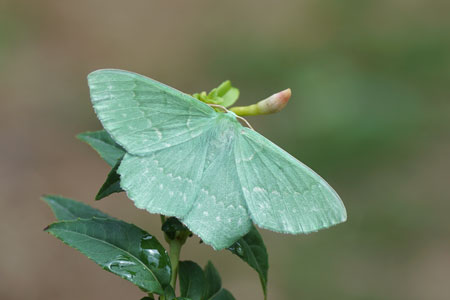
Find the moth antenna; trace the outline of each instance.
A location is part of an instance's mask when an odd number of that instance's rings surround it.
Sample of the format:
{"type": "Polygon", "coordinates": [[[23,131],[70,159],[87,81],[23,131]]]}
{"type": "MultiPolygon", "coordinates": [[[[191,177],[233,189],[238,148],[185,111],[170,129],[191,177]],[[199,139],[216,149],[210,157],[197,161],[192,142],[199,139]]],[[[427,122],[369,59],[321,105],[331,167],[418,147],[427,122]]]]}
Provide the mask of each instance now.
{"type": "Polygon", "coordinates": [[[207,105],[209,105],[211,107],[219,108],[223,110],[225,111],[223,112],[228,112],[226,113],[230,112],[227,108],[221,105],[217,104],[213,104],[207,103],[207,105]]]}
{"type": "Polygon", "coordinates": [[[209,106],[212,107],[223,109],[226,113],[233,113],[236,117],[244,122],[250,129],[254,130],[254,129],[248,121],[244,118],[227,109],[227,108],[221,105],[215,104],[210,104],[208,103],[209,106]]]}
{"type": "Polygon", "coordinates": [[[255,131],[254,129],[248,121],[244,118],[238,115],[236,115],[237,118],[241,120],[251,129],[255,131]]]}

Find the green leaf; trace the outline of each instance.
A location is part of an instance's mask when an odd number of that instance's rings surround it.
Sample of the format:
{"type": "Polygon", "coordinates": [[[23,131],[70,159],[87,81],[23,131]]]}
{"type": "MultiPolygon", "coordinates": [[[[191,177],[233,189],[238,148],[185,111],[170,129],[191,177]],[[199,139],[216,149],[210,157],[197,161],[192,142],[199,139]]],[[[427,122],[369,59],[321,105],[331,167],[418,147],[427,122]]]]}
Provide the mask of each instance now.
{"type": "Polygon", "coordinates": [[[175,293],[172,287],[171,286],[167,286],[165,290],[164,297],[165,295],[165,300],[191,300],[193,299],[182,297],[180,297],[176,298],[175,293]]]}
{"type": "Polygon", "coordinates": [[[239,90],[236,88],[231,86],[231,82],[228,80],[219,85],[219,87],[212,89],[207,95],[206,92],[196,93],[192,96],[197,99],[206,103],[218,104],[223,106],[228,107],[234,104],[237,100],[239,96],[239,90]]]}
{"type": "Polygon", "coordinates": [[[134,225],[126,223],[122,221],[110,219],[95,218],[88,220],[80,219],[76,220],[57,222],[44,229],[68,245],[78,250],[106,270],[115,274],[131,282],[141,288],[151,293],[162,294],[165,288],[169,285],[171,274],[171,268],[168,254],[158,241],[151,235],[134,225]]]}
{"type": "Polygon", "coordinates": [[[214,300],[235,300],[235,299],[231,293],[227,290],[226,289],[222,289],[215,295],[211,298],[209,299],[214,300]]]}
{"type": "Polygon", "coordinates": [[[173,289],[169,284],[165,289],[164,292],[165,300],[175,300],[176,298],[175,293],[173,289]]]}
{"type": "Polygon", "coordinates": [[[126,152],[119,144],[117,144],[105,130],[96,131],[96,132],[86,132],[77,135],[77,138],[87,143],[98,152],[99,155],[113,168],[108,175],[106,180],[100,189],[95,198],[97,200],[103,199],[113,193],[123,192],[120,186],[120,176],[116,173],[122,159],[126,152]]]}
{"type": "Polygon", "coordinates": [[[222,96],[223,100],[222,105],[226,107],[230,107],[231,106],[236,102],[239,97],[239,91],[237,88],[231,87],[227,92],[226,94],[222,96]]]}
{"type": "Polygon", "coordinates": [[[203,271],[200,266],[195,263],[191,261],[182,261],[179,265],[179,277],[181,296],[188,297],[193,300],[202,300],[202,297],[205,290],[205,276],[203,271]]]}
{"type": "Polygon", "coordinates": [[[222,97],[231,89],[231,84],[230,80],[227,80],[222,83],[216,88],[212,91],[215,91],[217,96],[222,97]]]}
{"type": "Polygon", "coordinates": [[[95,198],[96,200],[100,200],[114,193],[118,193],[123,191],[123,190],[120,185],[120,175],[116,172],[119,167],[123,157],[116,162],[116,163],[108,175],[106,180],[100,189],[95,198]]]}
{"type": "Polygon", "coordinates": [[[86,132],[78,134],[77,137],[80,140],[90,145],[100,156],[103,159],[112,167],[116,165],[117,161],[121,159],[125,153],[125,150],[111,138],[111,137],[104,129],[99,131],[91,132],[86,132]]]}
{"type": "Polygon", "coordinates": [[[211,262],[209,261],[205,268],[204,272],[205,276],[205,282],[206,284],[203,297],[204,300],[233,300],[235,299],[229,291],[222,289],[221,284],[221,279],[217,271],[211,262]]]}
{"type": "Polygon", "coordinates": [[[237,241],[232,246],[228,248],[231,252],[239,257],[244,261],[258,273],[261,283],[264,295],[266,297],[267,278],[268,270],[268,256],[267,251],[261,236],[253,224],[252,227],[248,233],[237,241]]]}
{"type": "Polygon", "coordinates": [[[79,218],[85,219],[89,219],[93,217],[108,218],[113,218],[106,214],[81,202],[59,196],[53,195],[44,195],[42,198],[50,207],[58,220],[73,220],[79,218]]]}
{"type": "Polygon", "coordinates": [[[220,86],[212,91],[210,92],[211,96],[215,95],[213,96],[220,98],[220,99],[217,104],[224,105],[222,106],[228,107],[235,103],[237,100],[239,96],[239,90],[236,88],[231,86],[231,82],[228,80],[224,82],[220,85],[220,86]]]}
{"type": "Polygon", "coordinates": [[[206,284],[204,294],[204,299],[210,299],[221,290],[221,280],[220,276],[217,271],[213,265],[209,260],[205,268],[205,280],[206,284]]]}
{"type": "Polygon", "coordinates": [[[195,263],[191,261],[182,261],[179,266],[179,275],[181,296],[188,297],[193,300],[233,300],[234,298],[228,290],[221,288],[221,279],[217,271],[211,262],[207,264],[204,271],[195,263]]]}

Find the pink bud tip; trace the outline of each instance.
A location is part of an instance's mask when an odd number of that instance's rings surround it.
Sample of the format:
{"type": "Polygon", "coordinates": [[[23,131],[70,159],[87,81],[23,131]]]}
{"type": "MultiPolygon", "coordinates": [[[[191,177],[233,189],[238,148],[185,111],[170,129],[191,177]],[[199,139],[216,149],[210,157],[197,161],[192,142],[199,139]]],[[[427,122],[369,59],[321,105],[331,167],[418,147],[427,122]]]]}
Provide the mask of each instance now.
{"type": "Polygon", "coordinates": [[[290,89],[286,89],[271,96],[257,103],[257,105],[261,114],[266,114],[273,113],[277,112],[281,110],[285,107],[291,96],[291,91],[290,89]]]}
{"type": "Polygon", "coordinates": [[[291,90],[292,89],[288,88],[274,95],[275,96],[277,97],[280,107],[279,111],[280,110],[283,109],[285,105],[286,105],[290,98],[292,94],[291,90]]]}

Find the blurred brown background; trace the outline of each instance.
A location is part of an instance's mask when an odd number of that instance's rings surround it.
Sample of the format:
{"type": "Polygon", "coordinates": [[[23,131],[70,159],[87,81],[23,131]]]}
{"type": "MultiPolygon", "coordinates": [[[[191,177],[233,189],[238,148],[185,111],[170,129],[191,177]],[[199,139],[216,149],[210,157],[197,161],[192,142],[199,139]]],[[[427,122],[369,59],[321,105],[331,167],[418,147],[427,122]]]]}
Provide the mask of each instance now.
{"type": "MultiPolygon", "coordinates": [[[[74,139],[76,133],[100,128],[90,104],[85,75],[98,68],[120,68],[144,74],[189,93],[209,90],[228,78],[241,90],[240,104],[250,104],[284,88],[291,87],[294,95],[287,109],[276,115],[248,119],[256,129],[320,173],[340,194],[348,208],[349,222],[308,236],[289,236],[262,231],[270,254],[269,299],[376,299],[441,300],[450,299],[450,138],[449,134],[450,92],[450,2],[446,0],[326,0],[236,1],[134,0],[48,1],[2,0],[0,7],[0,299],[140,299],[144,294],[131,284],[103,270],[83,256],[41,230],[54,219],[49,209],[39,198],[43,193],[54,193],[80,200],[159,235],[159,217],[138,210],[122,194],[95,203],[93,198],[108,172],[108,167],[88,146],[74,139]]],[[[262,299],[257,274],[229,253],[218,253],[192,239],[183,250],[182,259],[194,259],[203,265],[211,258],[222,274],[224,286],[233,292],[237,299],[262,299]]]]}

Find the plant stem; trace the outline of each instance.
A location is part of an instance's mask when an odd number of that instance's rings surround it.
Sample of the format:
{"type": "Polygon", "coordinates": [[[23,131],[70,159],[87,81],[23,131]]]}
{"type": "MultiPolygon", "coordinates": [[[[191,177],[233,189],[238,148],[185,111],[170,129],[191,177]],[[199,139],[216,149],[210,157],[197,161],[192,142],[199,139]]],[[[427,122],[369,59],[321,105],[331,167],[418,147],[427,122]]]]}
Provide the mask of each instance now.
{"type": "Polygon", "coordinates": [[[174,240],[170,240],[169,245],[170,246],[169,255],[171,263],[172,271],[171,279],[170,284],[173,288],[175,291],[176,287],[176,281],[178,272],[179,258],[181,250],[182,244],[178,239],[172,239],[174,240]]]}
{"type": "MultiPolygon", "coordinates": [[[[191,232],[181,225],[181,228],[174,232],[171,232],[171,234],[164,233],[165,240],[169,245],[169,256],[171,264],[171,268],[172,272],[171,274],[170,285],[175,292],[176,288],[176,284],[178,272],[180,252],[182,247],[191,233],[191,232]]],[[[165,216],[161,215],[161,221],[164,228],[164,223],[170,219],[166,220],[165,216]]],[[[160,300],[165,300],[165,296],[163,294],[160,298],[160,300]]]]}

